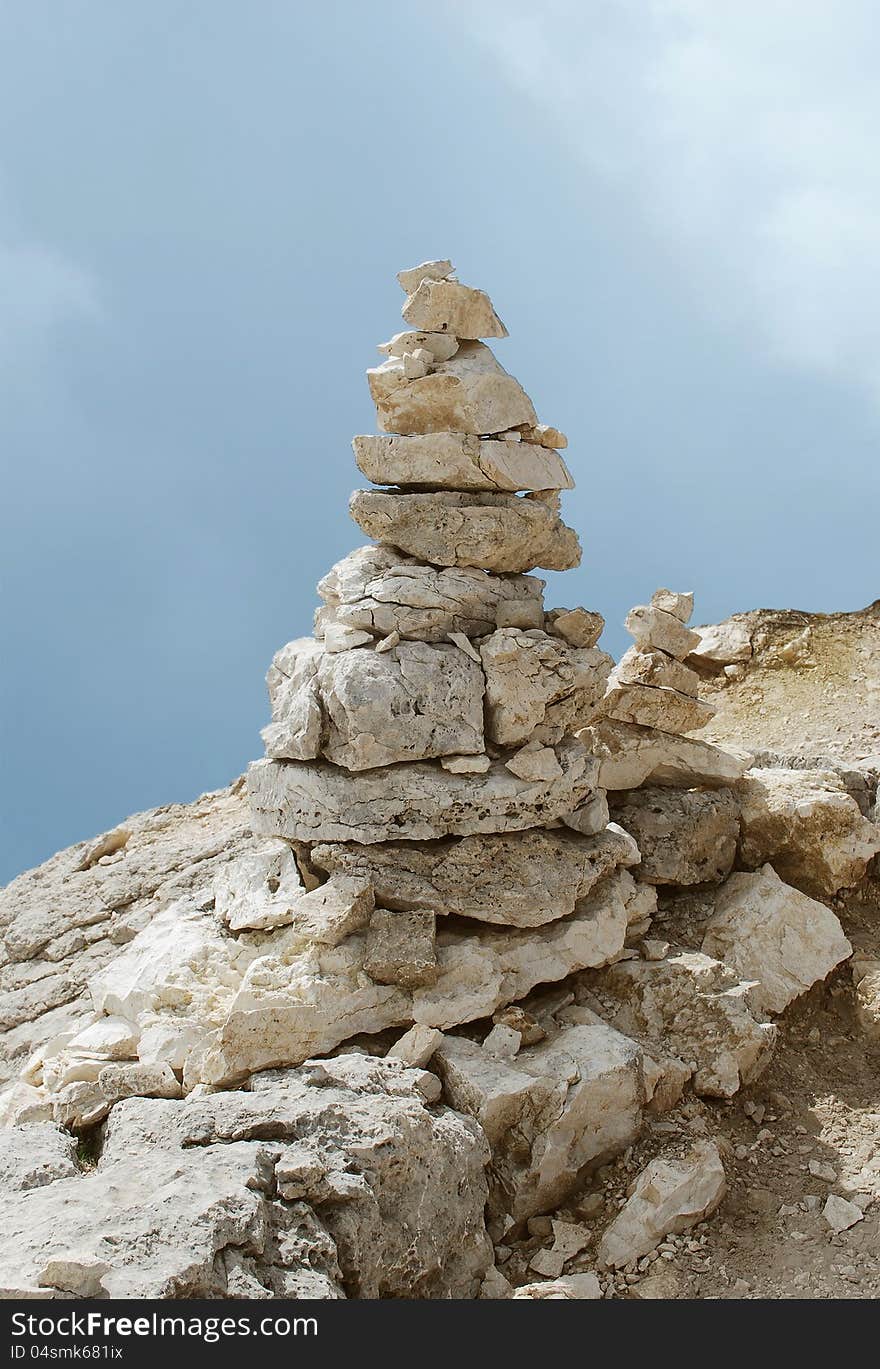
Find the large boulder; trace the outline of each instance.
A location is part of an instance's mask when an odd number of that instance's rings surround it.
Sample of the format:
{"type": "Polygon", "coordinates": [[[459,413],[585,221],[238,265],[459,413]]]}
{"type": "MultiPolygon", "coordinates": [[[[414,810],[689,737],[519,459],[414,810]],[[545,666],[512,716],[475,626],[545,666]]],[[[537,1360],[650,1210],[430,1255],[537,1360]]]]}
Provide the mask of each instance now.
{"type": "Polygon", "coordinates": [[[722,880],[733,867],[739,831],[738,803],[731,790],[679,790],[653,784],[624,794],[613,794],[608,801],[612,816],[635,840],[642,856],[636,877],[652,884],[685,886],[722,880]]]}

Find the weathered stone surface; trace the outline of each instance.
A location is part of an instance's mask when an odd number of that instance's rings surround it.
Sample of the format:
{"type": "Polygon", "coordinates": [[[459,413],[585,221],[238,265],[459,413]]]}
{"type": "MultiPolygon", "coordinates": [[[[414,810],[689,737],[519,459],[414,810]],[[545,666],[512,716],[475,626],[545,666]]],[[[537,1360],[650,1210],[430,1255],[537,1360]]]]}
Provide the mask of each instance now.
{"type": "Polygon", "coordinates": [[[422,1069],[426,1068],[443,1039],[443,1033],[436,1029],[420,1024],[415,1024],[394,1043],[387,1053],[386,1059],[398,1059],[410,1067],[422,1069]]]}
{"type": "Polygon", "coordinates": [[[423,280],[443,280],[454,276],[454,268],[452,262],[446,259],[436,259],[421,263],[415,267],[407,269],[397,273],[397,280],[406,295],[410,295],[416,290],[423,280]]]}
{"type": "Polygon", "coordinates": [[[579,564],[581,552],[577,535],[560,520],[558,499],[508,494],[483,494],[446,491],[423,494],[401,494],[357,490],[350,499],[351,516],[365,534],[438,566],[476,567],[495,572],[522,572],[538,567],[563,571],[579,564]]]}
{"type": "Polygon", "coordinates": [[[559,429],[544,423],[519,425],[522,440],[554,449],[565,449],[568,445],[568,439],[559,429]]]}
{"type": "Polygon", "coordinates": [[[162,909],[185,893],[200,891],[212,898],[212,882],[222,867],[250,846],[248,812],[239,786],[203,796],[191,805],[169,805],[128,819],[122,826],[130,834],[122,846],[96,857],[100,841],[83,842],[61,852],[35,870],[24,873],[0,891],[0,929],[6,961],[0,968],[0,1081],[15,1077],[28,1058],[52,1038],[71,1036],[94,1019],[86,989],[89,977],[120,953],[126,943],[162,909]]]}
{"type": "Polygon", "coordinates": [[[407,374],[406,358],[391,358],[379,366],[367,370],[368,383],[380,426],[390,433],[409,435],[452,431],[474,434],[498,433],[535,418],[535,412],[531,401],[516,379],[508,374],[484,343],[461,340],[455,355],[447,361],[435,363],[428,374],[407,374]]]}
{"type": "Polygon", "coordinates": [[[295,905],[292,921],[295,931],[308,941],[330,946],[336,946],[354,932],[367,926],[373,913],[375,900],[372,884],[367,880],[338,873],[318,887],[304,894],[295,905]]]}
{"type": "Polygon", "coordinates": [[[693,1065],[695,1091],[709,1096],[730,1097],[744,1084],[756,1079],[770,1060],[777,1033],[775,1025],[757,1021],[751,1009],[752,984],[739,981],[734,970],[702,953],[679,952],[660,962],[626,960],[611,966],[598,975],[585,977],[585,991],[596,1012],[620,1031],[638,1040],[655,1059],[672,1054],[693,1065]]]}
{"type": "Polygon", "coordinates": [[[557,779],[538,784],[519,780],[498,760],[483,774],[453,774],[430,762],[397,765],[352,775],[329,764],[268,761],[254,762],[247,774],[254,832],[260,835],[282,836],[290,840],[380,842],[392,835],[408,840],[426,840],[451,835],[523,830],[572,812],[594,792],[598,765],[576,739],[566,738],[554,748],[563,774],[557,779]]]}
{"type": "Polygon", "coordinates": [[[676,592],[661,588],[654,592],[651,598],[651,606],[670,614],[681,622],[686,624],[692,615],[694,603],[694,597],[693,592],[676,592]]]}
{"type": "Polygon", "coordinates": [[[113,1063],[103,1067],[98,1077],[98,1084],[102,1093],[112,1102],[133,1096],[164,1098],[179,1098],[182,1092],[179,1082],[168,1064],[113,1063]]]}
{"type": "Polygon", "coordinates": [[[853,956],[851,966],[855,995],[855,1013],[861,1029],[870,1040],[880,1040],[880,958],[860,952],[853,956]]]}
{"type": "Polygon", "coordinates": [[[364,971],[375,983],[398,985],[405,989],[413,990],[435,982],[439,973],[435,942],[435,916],[433,911],[421,910],[402,912],[378,908],[372,916],[367,933],[364,957],[364,971]]]}
{"type": "Polygon", "coordinates": [[[683,1232],[712,1213],[721,1201],[726,1191],[725,1171],[717,1146],[712,1141],[699,1141],[682,1157],[659,1157],[649,1163],[637,1178],[633,1192],[618,1215],[606,1230],[600,1243],[598,1257],[603,1266],[621,1267],[649,1253],[666,1235],[683,1232]]]}
{"type": "Polygon", "coordinates": [[[730,790],[680,790],[659,786],[647,786],[628,793],[611,797],[610,808],[614,818],[635,840],[642,856],[636,873],[639,879],[658,885],[691,885],[722,880],[731,870],[735,859],[739,828],[737,800],[730,790]]]}
{"type": "Polygon", "coordinates": [[[716,709],[709,703],[664,687],[655,687],[642,684],[612,684],[602,704],[607,716],[616,720],[654,728],[670,733],[685,734],[705,726],[715,715],[716,709]]]}
{"type": "Polygon", "coordinates": [[[519,491],[574,488],[574,480],[558,453],[535,444],[497,439],[486,440],[464,432],[432,432],[424,435],[404,436],[356,436],[352,441],[358,467],[367,478],[377,484],[407,487],[445,488],[454,490],[519,491]]]}
{"type": "Polygon", "coordinates": [[[846,790],[839,776],[829,771],[780,769],[751,769],[738,788],[742,809],[741,863],[751,869],[769,862],[786,882],[818,898],[825,898],[846,887],[856,886],[863,878],[868,864],[880,848],[880,826],[863,817],[854,798],[846,790]]]}
{"type": "Polygon", "coordinates": [[[71,1134],[53,1123],[47,1122],[41,1124],[17,1126],[4,1131],[0,1148],[0,1192],[5,1200],[7,1194],[18,1193],[44,1186],[58,1180],[78,1175],[79,1169],[76,1160],[76,1141],[71,1134]]]}
{"type": "Polygon", "coordinates": [[[717,893],[715,911],[706,929],[702,950],[733,967],[743,978],[759,982],[752,999],[769,1012],[781,1013],[794,999],[828,975],[833,968],[853,952],[837,917],[824,905],[784,883],[769,864],[756,873],[733,873],[717,893]]]}
{"type": "Polygon", "coordinates": [[[293,852],[283,841],[272,838],[253,843],[252,847],[221,870],[214,885],[216,910],[232,932],[244,930],[265,930],[294,921],[294,910],[305,889],[293,852]]]}
{"type": "Polygon", "coordinates": [[[655,650],[643,652],[632,646],[615,666],[612,678],[615,683],[664,687],[694,698],[698,695],[700,677],[684,663],[677,661],[666,654],[655,650]]]}
{"type": "Polygon", "coordinates": [[[267,678],[273,721],[263,732],[268,756],[278,759],[308,760],[323,756],[334,764],[355,771],[452,754],[480,754],[483,750],[483,671],[453,645],[406,641],[381,654],[366,648],[330,655],[311,637],[290,642],[276,654],[267,678]]]}
{"type": "Polygon", "coordinates": [[[549,781],[557,778],[560,773],[559,764],[552,748],[533,741],[524,746],[505,762],[506,768],[519,778],[528,781],[549,781]]]}
{"type": "Polygon", "coordinates": [[[654,650],[663,651],[680,661],[698,646],[700,640],[697,633],[685,627],[677,617],[656,606],[639,605],[631,609],[625,621],[626,630],[633,636],[638,648],[643,651],[654,650]]]}
{"type": "Polygon", "coordinates": [[[485,1143],[471,1121],[446,1110],[428,1112],[417,1087],[418,1075],[395,1062],[372,1061],[366,1070],[356,1057],[341,1057],[326,1066],[272,1075],[253,1092],[221,1093],[186,1102],[133,1099],[115,1106],[96,1169],[5,1196],[3,1225],[8,1238],[0,1252],[0,1296],[37,1298],[64,1295],[128,1298],[159,1297],[474,1297],[493,1257],[483,1224],[485,1143]]]}
{"type": "Polygon", "coordinates": [[[433,361],[444,361],[450,359],[458,349],[458,340],[450,334],[416,330],[396,333],[387,343],[378,344],[378,351],[390,357],[404,357],[418,351],[427,351],[433,361]]]}
{"type": "Polygon", "coordinates": [[[599,787],[606,790],[635,790],[649,779],[653,783],[680,787],[707,786],[729,786],[745,774],[750,758],[701,741],[610,719],[601,719],[578,734],[582,741],[599,761],[599,787]]]}
{"type": "Polygon", "coordinates": [[[618,867],[632,867],[638,860],[638,852],[623,832],[609,830],[587,838],[563,829],[552,831],[538,829],[507,835],[480,835],[434,843],[394,842],[365,846],[353,844],[324,844],[313,847],[309,859],[318,870],[370,882],[381,906],[397,910],[426,909],[439,913],[517,927],[536,927],[570,915],[599,882],[618,867]]]}
{"type": "Polygon", "coordinates": [[[512,1293],[513,1299],[530,1300],[556,1299],[561,1300],[594,1300],[602,1298],[602,1290],[597,1276],[593,1271],[582,1273],[575,1273],[554,1279],[522,1285],[512,1293]]]}
{"type": "Polygon", "coordinates": [[[690,655],[699,661],[709,663],[719,667],[749,660],[752,654],[752,646],[748,629],[744,623],[729,621],[720,624],[694,629],[699,640],[690,648],[690,655]]]}
{"type": "Polygon", "coordinates": [[[597,648],[576,648],[539,630],[524,631],[506,627],[485,638],[479,648],[485,675],[486,739],[500,746],[515,746],[531,740],[547,743],[559,741],[564,734],[585,726],[596,716],[613,662],[609,656],[597,648]]]}
{"type": "Polygon", "coordinates": [[[499,1060],[465,1038],[445,1037],[434,1058],[444,1083],[444,1094],[454,1107],[475,1117],[483,1128],[491,1148],[490,1203],[520,1222],[535,1214],[553,1209],[578,1186],[586,1166],[623,1149],[635,1139],[641,1126],[644,1095],[639,1051],[633,1042],[605,1026],[577,1026],[560,1032],[555,1038],[521,1050],[514,1061],[499,1060]]]}
{"type": "MultiPolygon", "coordinates": [[[[440,929],[436,939],[437,976],[434,983],[409,991],[398,985],[377,984],[363,973],[368,950],[367,933],[356,933],[334,949],[282,941],[262,948],[262,954],[249,965],[218,1029],[214,1032],[201,1055],[191,1056],[184,1082],[222,1084],[270,1066],[297,1063],[313,1054],[323,1054],[356,1035],[419,1022],[442,1030],[490,1015],[498,1008],[525,996],[539,984],[556,982],[582,967],[605,964],[622,950],[630,921],[644,911],[640,890],[627,872],[621,871],[598,884],[572,915],[540,930],[483,930],[478,937],[471,931],[440,929]]],[[[193,985],[193,998],[201,996],[193,985]]]]}
{"type": "Polygon", "coordinates": [[[316,614],[316,632],[320,637],[325,625],[335,621],[384,637],[397,631],[402,638],[442,642],[451,632],[460,631],[472,638],[488,634],[500,626],[535,628],[543,625],[542,594],[545,582],[535,577],[520,575],[497,576],[473,567],[440,569],[417,562],[390,546],[365,546],[345,557],[319,582],[318,591],[327,604],[316,614]]]}
{"type": "Polygon", "coordinates": [[[589,648],[595,646],[601,636],[605,626],[605,620],[600,613],[579,607],[572,610],[564,609],[554,609],[545,614],[544,623],[545,631],[561,637],[571,645],[580,648],[589,648]]]}
{"type": "MultiPolygon", "coordinates": [[[[485,292],[451,280],[425,276],[413,286],[413,272],[402,273],[413,288],[402,309],[403,319],[413,327],[432,332],[447,332],[463,339],[502,338],[508,335],[485,292]]],[[[535,417],[521,421],[535,422],[535,417]]],[[[425,270],[422,266],[414,271],[425,270]]]]}

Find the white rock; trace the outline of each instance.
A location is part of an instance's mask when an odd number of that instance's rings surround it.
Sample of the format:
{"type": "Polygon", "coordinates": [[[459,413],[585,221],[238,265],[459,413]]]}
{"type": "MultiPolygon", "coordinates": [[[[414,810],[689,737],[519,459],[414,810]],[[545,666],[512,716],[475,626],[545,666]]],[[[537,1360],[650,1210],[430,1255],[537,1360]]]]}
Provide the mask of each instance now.
{"type": "Polygon", "coordinates": [[[540,423],[531,425],[520,425],[522,440],[555,449],[565,449],[568,445],[568,439],[560,430],[550,425],[540,423]]]}
{"type": "Polygon", "coordinates": [[[686,665],[659,651],[640,652],[637,647],[632,647],[624,654],[612,673],[612,681],[622,684],[636,684],[665,687],[695,698],[699,692],[700,677],[686,665]]]}
{"type": "Polygon", "coordinates": [[[521,422],[528,422],[536,416],[532,402],[517,380],[506,372],[488,347],[476,341],[461,341],[455,355],[447,361],[435,363],[430,374],[410,379],[406,373],[407,358],[391,358],[377,367],[368,368],[367,377],[371,396],[376,406],[379,425],[388,432],[405,435],[454,431],[482,435],[495,433],[521,422]]]}
{"type": "Polygon", "coordinates": [[[373,887],[369,880],[338,873],[316,888],[302,895],[294,908],[292,921],[295,932],[308,941],[330,946],[336,946],[354,932],[365,928],[373,915],[375,904],[373,887]]]}
{"type": "Polygon", "coordinates": [[[418,349],[404,355],[401,360],[402,371],[404,378],[408,380],[421,379],[427,375],[431,367],[432,355],[423,349],[418,349]]]}
{"type": "Polygon", "coordinates": [[[770,862],[785,881],[820,899],[860,883],[873,856],[880,851],[880,826],[863,817],[854,798],[845,790],[839,777],[830,771],[790,769],[751,769],[738,789],[742,813],[741,859],[746,868],[754,868],[770,862]]]}
{"type": "Polygon", "coordinates": [[[639,1050],[631,1041],[604,1026],[577,1026],[562,1031],[555,1038],[521,1050],[513,1063],[494,1058],[465,1038],[447,1037],[434,1058],[444,1082],[445,1095],[454,1107],[477,1118],[492,1147],[491,1200],[497,1209],[509,1211],[517,1222],[558,1206],[577,1186],[585,1166],[603,1156],[611,1156],[633,1141],[641,1126],[643,1091],[639,1050]]]}
{"type": "Polygon", "coordinates": [[[652,783],[690,788],[697,785],[729,786],[745,774],[751,757],[714,746],[703,741],[609,719],[601,719],[579,732],[580,738],[600,763],[599,786],[607,790],[629,790],[638,788],[649,779],[652,783]]]}
{"type": "Polygon", "coordinates": [[[476,659],[472,664],[451,645],[401,641],[393,653],[359,652],[328,654],[311,638],[294,640],[276,654],[268,676],[272,721],[263,733],[268,755],[274,759],[309,760],[321,756],[352,772],[448,754],[482,754],[484,674],[468,639],[464,639],[476,659]]]}
{"type": "Polygon", "coordinates": [[[610,816],[606,792],[601,790],[589,798],[571,813],[562,814],[561,820],[564,825],[571,830],[586,836],[599,835],[609,823],[610,816]]]}
{"type": "Polygon", "coordinates": [[[757,873],[738,872],[729,877],[716,896],[715,911],[706,928],[703,950],[730,965],[744,978],[759,981],[755,998],[767,1011],[779,1013],[814,984],[825,978],[833,968],[853,952],[837,917],[826,906],[785,884],[768,863],[757,873]]]}
{"type": "Polygon", "coordinates": [[[541,782],[552,781],[563,773],[552,747],[528,744],[506,762],[506,768],[522,780],[541,782]]]}
{"type": "Polygon", "coordinates": [[[475,756],[445,756],[440,758],[440,763],[443,769],[453,774],[478,774],[485,773],[490,769],[491,759],[487,754],[475,756]]]}
{"type": "Polygon", "coordinates": [[[716,710],[712,704],[665,687],[655,687],[642,684],[621,684],[612,682],[603,702],[603,710],[608,717],[628,723],[655,728],[668,733],[684,734],[702,728],[714,717],[716,710]]]}
{"type": "Polygon", "coordinates": [[[450,260],[430,260],[422,263],[415,267],[399,272],[396,277],[402,288],[407,295],[412,294],[419,286],[423,280],[437,281],[446,279],[454,274],[454,268],[450,260]]]}
{"type": "Polygon", "coordinates": [[[435,909],[441,914],[512,926],[539,926],[570,915],[599,882],[618,868],[636,865],[640,855],[631,837],[617,829],[589,837],[537,828],[519,834],[473,836],[429,844],[404,841],[362,846],[350,843],[314,845],[309,858],[315,868],[334,879],[345,876],[372,884],[379,905],[395,909],[435,909]]]}
{"type": "Polygon", "coordinates": [[[639,1041],[656,1061],[672,1055],[695,1066],[694,1087],[699,1094],[715,1097],[732,1097],[742,1085],[757,1079],[772,1056],[777,1034],[775,1025],[757,1020],[751,1008],[754,982],[739,980],[733,969],[702,953],[678,952],[659,962],[627,960],[610,966],[591,979],[590,988],[602,1017],[623,1033],[639,1041]]]}
{"type": "Polygon", "coordinates": [[[682,1158],[658,1158],[650,1162],[636,1180],[634,1191],[602,1237],[598,1254],[602,1266],[622,1267],[652,1251],[667,1234],[683,1232],[712,1213],[723,1198],[726,1188],[724,1169],[717,1146],[712,1142],[699,1142],[682,1158]]]}
{"type": "Polygon", "coordinates": [[[747,624],[729,621],[722,624],[699,628],[694,630],[699,640],[690,648],[690,654],[699,660],[713,663],[720,666],[749,660],[752,655],[752,646],[747,624]]]}
{"type": "Polygon", "coordinates": [[[522,490],[569,489],[575,486],[571,474],[558,454],[534,444],[486,439],[464,432],[433,432],[408,436],[358,435],[352,441],[358,467],[368,479],[379,485],[513,492],[522,490]]]}
{"type": "Polygon", "coordinates": [[[522,1036],[517,1030],[504,1024],[497,1023],[492,1028],[482,1044],[482,1049],[492,1056],[506,1060],[513,1060],[519,1051],[522,1043],[522,1036]]]}
{"type": "Polygon", "coordinates": [[[482,661],[479,653],[465,634],[458,632],[449,633],[450,640],[471,659],[479,665],[482,661]]]}
{"type": "Polygon", "coordinates": [[[597,714],[612,664],[611,658],[597,648],[577,648],[543,632],[504,628],[486,637],[480,644],[480,654],[485,674],[486,737],[498,746],[513,746],[532,740],[554,743],[566,733],[588,725],[597,714]]]}
{"type": "Polygon", "coordinates": [[[657,607],[640,605],[631,609],[625,621],[626,630],[633,636],[638,648],[643,651],[655,649],[665,652],[680,661],[699,645],[699,637],[697,633],[689,629],[675,616],[657,607]]]}
{"type": "Polygon", "coordinates": [[[421,1069],[426,1068],[443,1039],[443,1033],[436,1029],[420,1024],[416,1024],[395,1042],[388,1052],[386,1058],[398,1059],[408,1066],[421,1069]]]}
{"type": "Polygon", "coordinates": [[[684,624],[688,622],[693,612],[694,600],[693,592],[676,592],[663,588],[655,591],[651,598],[651,606],[670,614],[684,624]]]}
{"type": "Polygon", "coordinates": [[[177,1098],[181,1096],[181,1086],[169,1064],[117,1063],[105,1065],[97,1079],[101,1092],[112,1102],[132,1096],[164,1098],[177,1098]]]}
{"type": "Polygon", "coordinates": [[[418,331],[397,332],[387,343],[378,344],[378,350],[387,356],[400,357],[419,349],[427,350],[434,361],[444,361],[450,359],[457,352],[458,342],[453,335],[445,333],[418,331]]]}
{"type": "Polygon", "coordinates": [[[305,889],[293,852],[287,844],[276,839],[268,838],[256,842],[245,854],[230,862],[220,873],[215,884],[215,908],[231,931],[263,930],[292,922],[296,905],[305,889]]]}
{"type": "Polygon", "coordinates": [[[399,632],[395,630],[379,640],[376,644],[375,649],[378,653],[383,653],[391,650],[398,645],[401,640],[401,636],[399,632]]]}
{"type": "Polygon", "coordinates": [[[584,1273],[576,1273],[560,1277],[551,1281],[545,1281],[522,1285],[513,1292],[513,1299],[532,1300],[552,1299],[569,1300],[587,1299],[594,1300],[602,1298],[602,1289],[596,1274],[592,1271],[584,1273]]]}
{"type": "Polygon", "coordinates": [[[319,583],[318,590],[327,605],[316,614],[316,632],[320,635],[328,622],[338,621],[384,636],[398,631],[401,637],[430,641],[444,641],[450,631],[461,631],[470,637],[483,636],[499,626],[536,627],[543,626],[542,592],[544,582],[536,577],[517,575],[494,576],[476,568],[437,568],[417,563],[392,547],[369,546],[359,548],[334,566],[319,583]]]}
{"type": "Polygon", "coordinates": [[[573,811],[594,792],[597,765],[580,742],[567,737],[554,748],[563,773],[556,779],[540,783],[519,780],[498,760],[482,775],[454,775],[431,761],[390,766],[353,775],[325,762],[298,763],[263,760],[251,765],[247,779],[254,833],[281,836],[289,840],[381,842],[392,836],[407,840],[429,840],[443,836],[523,830],[573,811]]]}
{"type": "Polygon", "coordinates": [[[485,494],[443,491],[426,494],[402,494],[373,491],[355,491],[349,505],[352,518],[366,534],[438,566],[474,567],[497,572],[522,572],[539,566],[553,570],[569,569],[580,563],[580,547],[576,534],[561,521],[556,504],[529,495],[485,494]]]}
{"type": "MultiPolygon", "coordinates": [[[[402,309],[403,319],[413,327],[434,332],[448,332],[461,339],[502,338],[507,336],[507,330],[496,314],[489,298],[484,292],[454,281],[423,276],[406,301],[402,309]]],[[[535,422],[533,413],[530,418],[516,421],[535,422]]],[[[413,281],[413,273],[406,273],[408,281],[413,281]]],[[[513,421],[505,426],[516,426],[513,421]]]]}
{"type": "Polygon", "coordinates": [[[551,610],[545,617],[545,630],[561,637],[571,645],[580,648],[589,648],[595,646],[601,636],[605,626],[605,621],[601,614],[579,607],[572,610],[562,609],[551,610]]]}
{"type": "Polygon", "coordinates": [[[324,648],[327,652],[334,653],[342,652],[368,644],[372,641],[372,635],[366,631],[352,628],[341,624],[329,623],[324,634],[324,648]]]}
{"type": "Polygon", "coordinates": [[[823,1216],[832,1230],[838,1233],[849,1229],[864,1218],[864,1213],[857,1205],[835,1194],[829,1194],[823,1209],[823,1216]]]}
{"type": "Polygon", "coordinates": [[[132,1059],[137,1055],[138,1043],[138,1033],[131,1023],[120,1017],[109,1016],[99,1018],[72,1036],[67,1043],[67,1050],[71,1053],[91,1054],[101,1057],[105,1060],[119,1060],[132,1059]]]}

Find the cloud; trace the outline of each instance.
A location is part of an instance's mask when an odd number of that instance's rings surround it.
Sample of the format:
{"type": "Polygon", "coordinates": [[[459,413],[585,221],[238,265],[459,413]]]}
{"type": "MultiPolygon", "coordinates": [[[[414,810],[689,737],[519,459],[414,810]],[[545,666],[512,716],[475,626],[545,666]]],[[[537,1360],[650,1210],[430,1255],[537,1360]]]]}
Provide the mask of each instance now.
{"type": "Polygon", "coordinates": [[[7,374],[43,360],[58,330],[68,322],[98,317],[100,311],[97,285],[91,274],[59,252],[45,245],[24,241],[7,219],[0,215],[0,368],[7,374]]]}
{"type": "Polygon", "coordinates": [[[774,361],[858,383],[880,404],[880,162],[876,154],[880,122],[876,10],[869,0],[547,0],[539,7],[526,0],[481,0],[481,4],[451,9],[496,59],[511,82],[539,107],[560,138],[592,172],[628,195],[634,210],[678,259],[683,286],[717,321],[740,330],[774,361]]]}

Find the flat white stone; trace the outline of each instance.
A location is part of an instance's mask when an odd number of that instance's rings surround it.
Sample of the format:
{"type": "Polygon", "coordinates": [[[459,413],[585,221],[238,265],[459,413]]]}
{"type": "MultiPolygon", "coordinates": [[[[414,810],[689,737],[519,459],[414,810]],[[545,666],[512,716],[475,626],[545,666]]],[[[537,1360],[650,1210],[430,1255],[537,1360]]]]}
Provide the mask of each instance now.
{"type": "Polygon", "coordinates": [[[752,657],[752,644],[747,626],[743,623],[729,621],[716,625],[694,629],[698,641],[690,648],[690,654],[699,660],[713,663],[720,666],[747,661],[752,657]]]}
{"type": "Polygon", "coordinates": [[[597,716],[612,664],[611,658],[597,648],[577,648],[539,630],[502,629],[480,641],[480,651],[486,682],[486,739],[500,746],[513,746],[534,739],[541,742],[556,742],[565,734],[586,726],[597,716]]]}
{"type": "Polygon", "coordinates": [[[425,261],[414,268],[407,269],[397,273],[397,279],[403,290],[408,295],[414,292],[423,280],[443,280],[455,274],[453,264],[448,260],[438,260],[425,261]]]}
{"type": "Polygon", "coordinates": [[[646,651],[653,649],[663,651],[680,661],[699,645],[699,635],[686,627],[678,618],[658,607],[640,605],[631,609],[625,621],[626,629],[633,637],[639,650],[646,651]]]}
{"type": "Polygon", "coordinates": [[[438,566],[476,567],[495,572],[522,572],[538,567],[554,570],[570,569],[580,563],[581,549],[576,533],[560,520],[558,498],[554,501],[530,495],[464,493],[448,491],[420,494],[403,494],[361,490],[352,495],[349,507],[352,518],[368,536],[438,566]]]}
{"type": "Polygon", "coordinates": [[[612,681],[616,684],[637,684],[671,689],[695,699],[699,691],[700,677],[684,663],[677,661],[663,652],[654,650],[643,652],[633,646],[626,651],[612,672],[612,681]]]}
{"type": "Polygon", "coordinates": [[[612,682],[602,704],[606,716],[619,721],[658,729],[666,733],[684,734],[704,727],[715,716],[716,708],[707,702],[678,692],[673,689],[642,684],[624,684],[612,682]]]}
{"type": "Polygon", "coordinates": [[[367,377],[371,395],[376,406],[380,426],[390,433],[406,435],[454,431],[476,434],[491,434],[534,419],[535,412],[531,401],[517,380],[506,372],[489,349],[483,343],[462,341],[453,357],[447,361],[435,363],[429,374],[413,378],[407,377],[404,358],[391,358],[378,367],[368,368],[367,377]]]}
{"type": "Polygon", "coordinates": [[[574,488],[574,482],[565,464],[556,452],[525,442],[483,438],[467,432],[433,432],[411,436],[359,435],[352,440],[357,466],[369,480],[381,485],[514,492],[519,491],[574,488]]]}
{"type": "Polygon", "coordinates": [[[610,719],[601,719],[580,732],[581,739],[600,763],[599,787],[608,790],[634,790],[647,781],[689,788],[696,785],[727,786],[743,777],[751,758],[744,754],[737,754],[702,741],[610,719]]]}
{"type": "Polygon", "coordinates": [[[662,588],[655,591],[651,598],[651,606],[659,609],[672,615],[684,624],[688,622],[693,612],[694,600],[693,592],[675,592],[662,588]]]}
{"type": "Polygon", "coordinates": [[[578,741],[568,737],[554,748],[563,773],[558,779],[540,783],[519,780],[498,760],[482,775],[454,775],[432,762],[406,763],[353,774],[324,762],[282,762],[267,760],[254,763],[247,774],[254,833],[284,837],[289,840],[379,842],[395,837],[410,840],[428,840],[443,836],[526,829],[575,810],[594,791],[597,765],[578,741]]]}
{"type": "Polygon", "coordinates": [[[814,984],[825,978],[837,964],[851,955],[852,949],[835,914],[826,906],[784,883],[769,864],[756,873],[737,872],[731,875],[716,894],[715,911],[706,928],[702,950],[732,966],[743,978],[758,981],[755,997],[768,1012],[779,1013],[814,984]]]}
{"type": "Polygon", "coordinates": [[[657,1158],[649,1163],[637,1178],[633,1192],[618,1215],[606,1230],[599,1245],[598,1258],[603,1266],[621,1267],[651,1252],[666,1235],[683,1232],[712,1213],[726,1192],[725,1171],[715,1142],[699,1141],[681,1158],[657,1158]]]}
{"type": "MultiPolygon", "coordinates": [[[[413,327],[434,332],[449,332],[461,339],[502,338],[507,336],[507,330],[495,312],[490,299],[485,292],[451,280],[428,276],[423,276],[407,299],[402,309],[403,319],[413,327]]],[[[404,273],[411,284],[414,272],[404,273]]],[[[536,422],[534,417],[526,421],[536,422]]]]}

